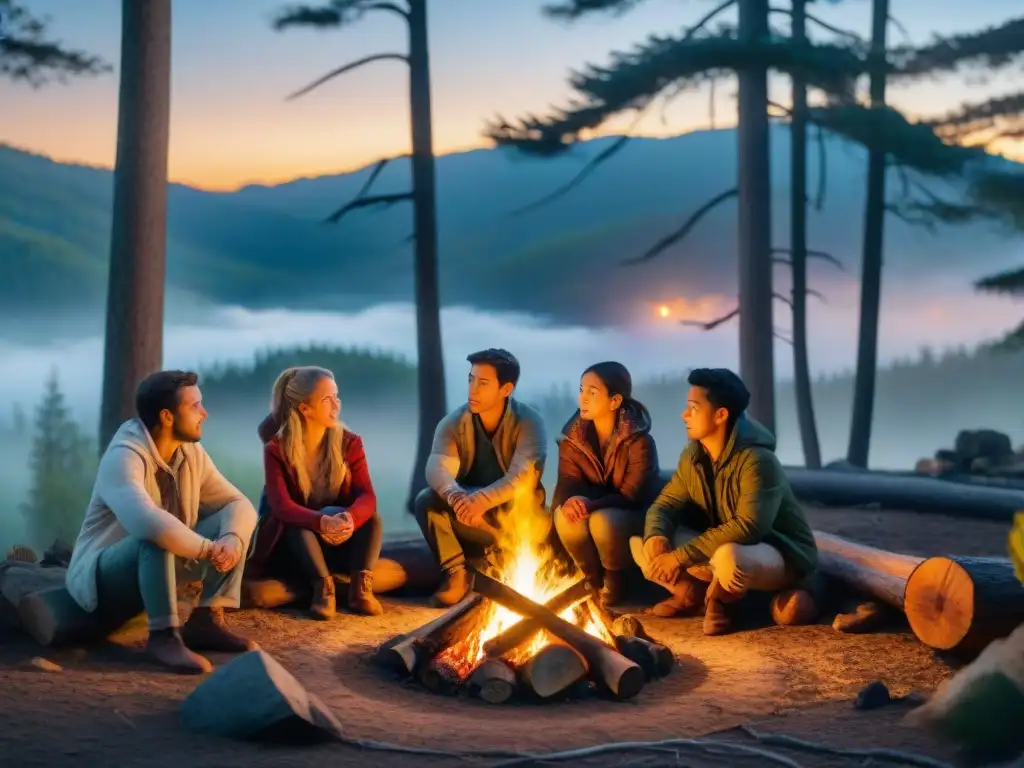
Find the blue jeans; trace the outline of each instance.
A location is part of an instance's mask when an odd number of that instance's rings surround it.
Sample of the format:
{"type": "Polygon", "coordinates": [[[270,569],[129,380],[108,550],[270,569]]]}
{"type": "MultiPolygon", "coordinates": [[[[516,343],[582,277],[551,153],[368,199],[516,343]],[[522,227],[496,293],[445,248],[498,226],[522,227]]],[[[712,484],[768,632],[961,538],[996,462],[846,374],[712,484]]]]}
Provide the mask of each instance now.
{"type": "MultiPolygon", "coordinates": [[[[213,608],[238,608],[245,557],[230,571],[221,574],[209,563],[179,558],[147,541],[128,537],[101,552],[97,566],[98,612],[112,627],[120,626],[144,610],[147,614],[150,631],[180,627],[178,611],[178,584],[202,582],[202,590],[198,606],[213,608]]],[[[219,511],[199,521],[194,531],[213,541],[220,535],[221,515],[219,511]]]]}

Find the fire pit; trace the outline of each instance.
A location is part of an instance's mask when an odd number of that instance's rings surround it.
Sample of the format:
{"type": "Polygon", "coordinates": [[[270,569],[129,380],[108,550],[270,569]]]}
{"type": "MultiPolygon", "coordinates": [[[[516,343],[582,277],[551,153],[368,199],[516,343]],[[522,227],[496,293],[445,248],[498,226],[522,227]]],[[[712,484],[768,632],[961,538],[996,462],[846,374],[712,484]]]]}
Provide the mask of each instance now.
{"type": "Polygon", "coordinates": [[[474,571],[474,589],[459,603],[426,625],[384,643],[376,653],[377,664],[440,694],[468,693],[494,705],[518,697],[541,702],[591,690],[624,700],[638,695],[648,680],[669,674],[675,662],[671,652],[648,637],[639,621],[631,616],[614,617],[602,608],[588,583],[578,576],[560,575],[541,545],[504,546],[486,573],[474,571]]]}

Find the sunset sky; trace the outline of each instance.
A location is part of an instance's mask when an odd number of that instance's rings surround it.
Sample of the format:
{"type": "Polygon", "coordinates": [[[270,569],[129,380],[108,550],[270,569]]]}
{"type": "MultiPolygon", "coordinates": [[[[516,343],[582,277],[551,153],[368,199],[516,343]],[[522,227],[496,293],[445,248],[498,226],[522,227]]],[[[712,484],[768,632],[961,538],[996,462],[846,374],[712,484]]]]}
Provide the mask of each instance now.
{"type": "MultiPolygon", "coordinates": [[[[406,75],[400,63],[375,63],[295,102],[284,102],[285,95],[344,62],[380,51],[405,49],[401,21],[387,14],[372,15],[349,30],[324,32],[297,30],[276,34],[268,24],[280,0],[175,0],[170,175],[173,180],[209,189],[232,189],[249,182],[273,183],[289,179],[351,170],[381,157],[406,151],[408,144],[406,75]]],[[[541,0],[430,0],[435,149],[439,154],[482,145],[483,122],[498,113],[513,117],[567,100],[566,73],[586,62],[605,63],[608,51],[627,48],[651,33],[676,33],[712,7],[708,0],[649,0],[623,18],[601,17],[567,26],[541,16],[541,0]]],[[[112,166],[117,122],[117,73],[37,90],[0,79],[0,142],[46,154],[60,160],[112,166]]],[[[116,65],[119,56],[120,0],[24,0],[29,9],[52,18],[52,34],[68,45],[97,53],[116,65]]],[[[1020,14],[1020,0],[892,0],[892,11],[917,43],[933,36],[988,26],[1020,14]]],[[[986,83],[953,79],[891,90],[891,101],[915,114],[943,112],[965,101],[1021,90],[1020,76],[1007,74],[986,83]]],[[[708,127],[708,95],[694,94],[677,99],[664,115],[654,114],[640,131],[653,136],[708,127]]],[[[846,0],[838,4],[812,3],[812,12],[834,24],[867,34],[870,18],[870,1],[846,0]]],[[[719,128],[734,118],[732,89],[719,89],[716,111],[719,128]]],[[[782,79],[772,85],[778,101],[787,101],[782,79]]],[[[894,44],[904,39],[898,30],[891,31],[894,44]]]]}

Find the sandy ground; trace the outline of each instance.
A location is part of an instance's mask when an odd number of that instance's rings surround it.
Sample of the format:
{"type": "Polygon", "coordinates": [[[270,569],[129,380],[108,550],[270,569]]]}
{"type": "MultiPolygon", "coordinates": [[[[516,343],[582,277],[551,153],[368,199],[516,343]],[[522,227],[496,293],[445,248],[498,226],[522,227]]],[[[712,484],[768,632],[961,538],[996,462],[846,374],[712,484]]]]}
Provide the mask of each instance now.
{"type": "MultiPolygon", "coordinates": [[[[620,703],[595,699],[536,706],[493,707],[468,699],[439,697],[387,678],[369,664],[369,653],[383,640],[423,623],[437,613],[412,600],[385,600],[386,616],[376,620],[345,615],[325,624],[309,621],[294,613],[243,611],[231,616],[233,626],[251,636],[333,709],[351,737],[433,749],[496,749],[537,752],[589,746],[615,741],[705,737],[752,746],[757,742],[736,728],[745,724],[762,733],[781,733],[839,747],[887,747],[908,750],[957,764],[956,756],[949,747],[900,723],[907,706],[898,703],[870,713],[854,710],[851,701],[870,680],[882,679],[897,693],[932,690],[953,668],[918,643],[906,628],[855,637],[834,632],[828,624],[798,628],[773,627],[716,638],[703,638],[698,620],[643,619],[649,632],[676,652],[679,665],[669,678],[650,683],[634,701],[620,703]]],[[[79,762],[123,766],[301,766],[374,764],[378,766],[452,764],[465,761],[360,749],[336,744],[288,748],[236,743],[193,735],[178,725],[177,708],[198,682],[149,668],[138,656],[144,634],[129,630],[104,647],[46,652],[44,656],[64,668],[56,672],[41,672],[29,663],[41,650],[12,631],[0,635],[0,753],[6,766],[60,766],[79,762]]],[[[919,554],[1003,554],[1007,525],[892,512],[811,510],[814,527],[893,550],[919,554]]],[[[636,751],[573,760],[570,765],[772,765],[764,756],[717,755],[682,746],[652,757],[636,751]]],[[[832,757],[760,745],[806,766],[863,765],[864,757],[832,757]]]]}

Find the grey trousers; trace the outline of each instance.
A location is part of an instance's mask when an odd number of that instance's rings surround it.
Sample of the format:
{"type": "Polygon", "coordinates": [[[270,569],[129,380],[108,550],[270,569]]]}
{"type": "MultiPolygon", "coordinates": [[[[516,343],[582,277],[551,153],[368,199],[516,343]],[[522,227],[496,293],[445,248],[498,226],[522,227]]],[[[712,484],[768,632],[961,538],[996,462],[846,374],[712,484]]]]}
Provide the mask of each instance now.
{"type": "Polygon", "coordinates": [[[641,534],[644,528],[645,516],[643,511],[614,508],[599,509],[592,512],[584,519],[578,522],[569,522],[559,506],[554,512],[554,525],[560,540],[568,553],[585,576],[592,577],[597,576],[602,568],[612,571],[624,570],[631,565],[630,538],[641,534]]]}
{"type": "MultiPolygon", "coordinates": [[[[179,558],[147,541],[128,537],[105,549],[100,555],[97,567],[98,611],[112,627],[121,625],[143,611],[147,612],[150,631],[179,627],[180,623],[178,612],[179,586],[194,582],[203,583],[198,606],[214,608],[238,608],[245,557],[230,571],[220,574],[211,563],[179,558]]],[[[219,535],[221,527],[221,513],[215,513],[197,522],[195,532],[214,541],[219,535]]]]}

